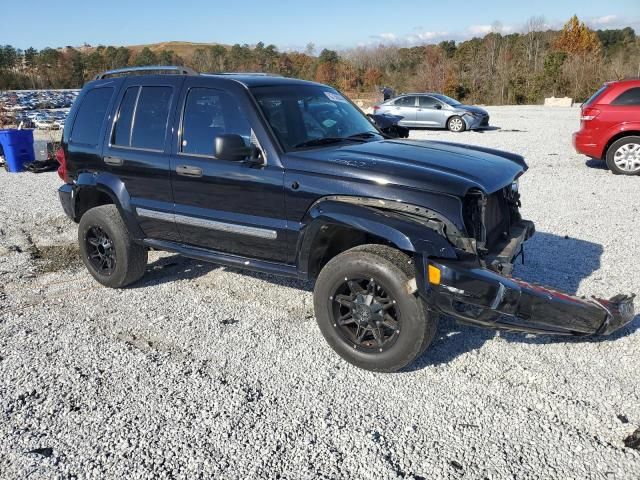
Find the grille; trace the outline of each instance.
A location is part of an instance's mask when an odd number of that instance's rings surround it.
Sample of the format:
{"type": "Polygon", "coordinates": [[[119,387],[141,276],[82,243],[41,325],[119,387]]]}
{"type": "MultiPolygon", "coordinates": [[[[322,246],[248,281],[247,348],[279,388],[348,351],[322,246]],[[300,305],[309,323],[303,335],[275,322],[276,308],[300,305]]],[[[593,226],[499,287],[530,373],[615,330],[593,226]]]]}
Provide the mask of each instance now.
{"type": "Polygon", "coordinates": [[[494,245],[501,239],[504,232],[509,232],[510,223],[509,206],[501,190],[487,197],[487,203],[485,211],[486,245],[490,248],[494,245]]]}

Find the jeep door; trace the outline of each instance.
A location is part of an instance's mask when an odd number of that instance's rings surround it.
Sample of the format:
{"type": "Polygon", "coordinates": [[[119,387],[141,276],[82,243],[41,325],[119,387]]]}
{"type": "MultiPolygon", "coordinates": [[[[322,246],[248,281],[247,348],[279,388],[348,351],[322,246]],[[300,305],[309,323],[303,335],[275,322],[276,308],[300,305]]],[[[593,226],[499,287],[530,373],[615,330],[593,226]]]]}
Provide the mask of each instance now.
{"type": "Polygon", "coordinates": [[[404,96],[397,98],[387,110],[390,114],[402,117],[398,124],[404,126],[416,126],[417,101],[417,97],[412,95],[409,96],[404,96]]]}
{"type": "Polygon", "coordinates": [[[282,261],[286,259],[287,250],[282,167],[268,159],[261,165],[251,161],[232,161],[215,158],[214,147],[216,136],[224,134],[236,134],[241,136],[246,146],[253,144],[260,148],[260,142],[255,130],[262,131],[249,96],[245,89],[238,84],[229,87],[230,81],[216,83],[215,78],[187,78],[180,100],[180,113],[174,138],[171,172],[175,203],[175,219],[183,243],[193,246],[260,259],[282,261]]]}
{"type": "Polygon", "coordinates": [[[418,106],[416,114],[416,124],[425,127],[437,127],[442,128],[446,127],[447,112],[442,104],[436,99],[428,95],[418,96],[418,106]]]}
{"type": "Polygon", "coordinates": [[[173,218],[173,197],[170,176],[170,164],[171,134],[167,132],[173,122],[180,87],[185,78],[181,76],[164,75],[160,78],[138,77],[134,76],[126,78],[119,93],[103,153],[104,169],[122,182],[123,192],[117,192],[130,196],[130,205],[146,237],[160,239],[175,240],[179,239],[173,218]]]}

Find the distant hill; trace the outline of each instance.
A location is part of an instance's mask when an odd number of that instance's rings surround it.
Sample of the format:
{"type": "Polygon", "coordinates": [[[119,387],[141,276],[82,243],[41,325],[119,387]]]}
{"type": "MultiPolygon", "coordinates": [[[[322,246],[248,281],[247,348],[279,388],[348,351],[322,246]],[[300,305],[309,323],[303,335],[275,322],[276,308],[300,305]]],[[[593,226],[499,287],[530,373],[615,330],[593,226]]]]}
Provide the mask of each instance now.
{"type": "Polygon", "coordinates": [[[155,53],[165,50],[172,50],[177,55],[185,59],[190,59],[198,48],[203,48],[220,45],[226,48],[231,48],[227,45],[218,43],[200,43],[180,41],[168,41],[166,42],[162,42],[150,44],[136,45],[125,46],[136,53],[147,47],[155,53]]]}

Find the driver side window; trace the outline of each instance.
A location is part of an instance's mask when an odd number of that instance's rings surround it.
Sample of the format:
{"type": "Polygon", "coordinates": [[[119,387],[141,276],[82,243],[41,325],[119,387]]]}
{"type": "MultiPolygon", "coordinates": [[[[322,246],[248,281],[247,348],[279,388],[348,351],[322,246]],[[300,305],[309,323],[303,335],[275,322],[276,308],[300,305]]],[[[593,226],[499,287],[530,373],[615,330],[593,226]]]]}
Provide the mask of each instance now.
{"type": "Polygon", "coordinates": [[[420,96],[419,99],[419,106],[423,108],[432,108],[430,109],[436,108],[440,104],[435,98],[428,96],[420,96]]]}
{"type": "Polygon", "coordinates": [[[245,141],[245,145],[249,146],[251,139],[251,128],[249,122],[241,111],[235,99],[230,95],[222,91],[206,88],[192,88],[188,92],[184,108],[180,149],[181,153],[199,155],[214,156],[214,143],[217,136],[223,134],[239,134],[245,141]]]}

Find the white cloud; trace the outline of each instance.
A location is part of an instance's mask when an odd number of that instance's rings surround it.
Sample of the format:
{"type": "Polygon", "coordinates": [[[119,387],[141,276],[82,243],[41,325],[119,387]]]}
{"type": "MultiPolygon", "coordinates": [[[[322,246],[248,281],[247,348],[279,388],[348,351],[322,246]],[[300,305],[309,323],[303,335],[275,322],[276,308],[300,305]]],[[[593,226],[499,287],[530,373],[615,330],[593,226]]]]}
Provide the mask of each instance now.
{"type": "Polygon", "coordinates": [[[490,25],[472,25],[467,28],[467,30],[470,34],[475,35],[484,35],[492,31],[492,26],[490,25]]]}
{"type": "Polygon", "coordinates": [[[616,15],[607,15],[604,16],[593,18],[587,21],[588,24],[595,26],[605,26],[619,23],[619,17],[616,15]]]}
{"type": "Polygon", "coordinates": [[[408,36],[408,37],[415,38],[421,41],[425,41],[437,39],[447,36],[450,33],[446,32],[422,31],[424,32],[419,32],[408,36]]]}
{"type": "Polygon", "coordinates": [[[397,36],[393,33],[381,33],[376,36],[384,40],[391,41],[392,41],[396,40],[397,36]]]}
{"type": "Polygon", "coordinates": [[[467,28],[466,32],[471,35],[479,36],[483,36],[489,33],[494,32],[504,34],[512,33],[517,29],[510,25],[504,25],[500,22],[496,22],[491,25],[486,24],[472,25],[467,28]]]}
{"type": "Polygon", "coordinates": [[[405,46],[427,43],[433,43],[449,37],[451,35],[447,32],[427,31],[418,31],[414,28],[414,32],[407,34],[397,34],[388,32],[370,36],[371,40],[368,42],[361,42],[357,45],[361,47],[382,43],[383,44],[391,44],[405,46]]]}
{"type": "Polygon", "coordinates": [[[594,17],[586,19],[585,22],[589,27],[596,30],[599,29],[621,29],[627,27],[631,27],[637,30],[640,26],[640,17],[622,17],[618,15],[604,15],[606,16],[594,17]]]}

